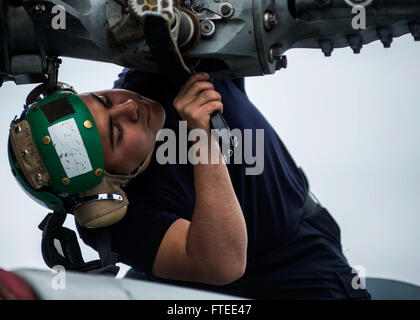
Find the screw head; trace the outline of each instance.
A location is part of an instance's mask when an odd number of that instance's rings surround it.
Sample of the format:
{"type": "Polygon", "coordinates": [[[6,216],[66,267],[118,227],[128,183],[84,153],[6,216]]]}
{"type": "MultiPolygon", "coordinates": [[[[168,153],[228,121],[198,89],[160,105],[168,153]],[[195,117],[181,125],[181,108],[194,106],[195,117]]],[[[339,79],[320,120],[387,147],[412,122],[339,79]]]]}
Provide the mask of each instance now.
{"type": "Polygon", "coordinates": [[[320,42],[319,40],[319,45],[322,51],[326,57],[330,57],[331,56],[334,49],[332,41],[328,40],[321,40],[320,42]]]}
{"type": "Polygon", "coordinates": [[[270,49],[269,54],[269,58],[270,62],[279,61],[281,59],[283,52],[281,47],[279,46],[274,46],[270,49]]]}
{"type": "Polygon", "coordinates": [[[216,28],[214,22],[210,20],[203,20],[200,25],[201,33],[204,37],[208,38],[212,37],[215,33],[216,32],[216,28]]]}
{"type": "Polygon", "coordinates": [[[193,5],[192,9],[198,12],[203,10],[204,9],[204,5],[202,1],[200,0],[196,1],[195,1],[193,5]]]}
{"type": "Polygon", "coordinates": [[[286,69],[288,65],[287,56],[283,55],[279,61],[278,61],[276,65],[276,69],[277,71],[282,69],[286,69]]]}
{"type": "Polygon", "coordinates": [[[42,140],[43,144],[47,145],[50,144],[51,140],[52,139],[48,136],[44,136],[42,140]]]}
{"type": "Polygon", "coordinates": [[[264,26],[267,31],[271,31],[277,24],[278,23],[277,19],[277,15],[269,11],[267,11],[264,15],[264,26]]]}
{"type": "Polygon", "coordinates": [[[84,120],[84,127],[88,129],[91,129],[93,126],[92,122],[90,120],[86,120],[85,122],[84,120]]]}
{"type": "Polygon", "coordinates": [[[227,18],[231,17],[234,13],[234,8],[231,4],[225,3],[220,6],[220,11],[221,15],[225,18],[227,18]]]}
{"type": "Polygon", "coordinates": [[[46,8],[44,4],[36,4],[34,8],[36,11],[46,11],[46,8]]]}

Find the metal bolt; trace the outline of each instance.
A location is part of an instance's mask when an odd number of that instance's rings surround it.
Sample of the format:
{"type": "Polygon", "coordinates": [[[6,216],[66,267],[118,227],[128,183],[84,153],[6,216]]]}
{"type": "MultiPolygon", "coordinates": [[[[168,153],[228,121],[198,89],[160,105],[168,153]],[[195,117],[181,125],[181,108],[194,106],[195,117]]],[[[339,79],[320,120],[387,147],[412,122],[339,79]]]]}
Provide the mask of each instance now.
{"type": "Polygon", "coordinates": [[[216,27],[213,21],[209,20],[205,20],[200,23],[201,28],[201,33],[203,37],[209,38],[213,36],[215,36],[214,35],[216,31],[216,27]]]}
{"type": "Polygon", "coordinates": [[[287,63],[287,58],[284,54],[283,56],[283,51],[281,47],[279,45],[275,45],[270,49],[269,54],[269,59],[270,63],[277,62],[276,65],[276,69],[277,71],[284,68],[287,68],[288,62],[287,63]]]}
{"type": "Polygon", "coordinates": [[[282,48],[279,46],[274,46],[270,49],[269,54],[269,61],[272,63],[276,61],[280,61],[281,57],[282,59],[283,53],[282,48]]]}
{"type": "Polygon", "coordinates": [[[363,46],[363,42],[361,36],[357,35],[351,35],[349,36],[348,37],[348,41],[350,46],[355,54],[359,54],[360,53],[363,46]]]}
{"type": "Polygon", "coordinates": [[[319,42],[320,48],[321,48],[323,52],[326,57],[330,57],[334,49],[333,47],[333,43],[329,40],[322,40],[319,42]]]}
{"type": "Polygon", "coordinates": [[[234,13],[234,7],[229,3],[225,3],[220,6],[220,11],[221,15],[225,18],[227,18],[231,17],[234,13]]]}
{"type": "Polygon", "coordinates": [[[204,9],[204,5],[202,1],[200,0],[196,0],[198,1],[195,1],[192,7],[192,8],[194,11],[199,12],[203,10],[204,9]]]}
{"type": "Polygon", "coordinates": [[[388,28],[379,28],[377,31],[379,39],[380,39],[384,46],[384,48],[390,48],[393,41],[393,36],[391,30],[388,28]]]}
{"type": "Polygon", "coordinates": [[[287,56],[285,55],[283,55],[280,60],[279,59],[276,65],[276,69],[277,71],[282,69],[286,69],[288,65],[287,56]]]}
{"type": "Polygon", "coordinates": [[[25,150],[21,152],[21,153],[24,158],[28,153],[28,152],[29,151],[25,150]]]}
{"type": "Polygon", "coordinates": [[[264,26],[267,31],[269,31],[273,29],[277,24],[277,22],[278,24],[277,15],[269,11],[267,11],[264,15],[264,26]]]}
{"type": "Polygon", "coordinates": [[[35,10],[38,11],[42,11],[42,12],[46,11],[46,8],[44,4],[36,4],[34,7],[35,10]]]}
{"type": "Polygon", "coordinates": [[[38,182],[42,180],[42,175],[38,173],[39,174],[36,174],[35,178],[38,182]]]}
{"type": "Polygon", "coordinates": [[[191,0],[185,0],[184,2],[184,6],[188,9],[192,8],[191,7],[191,0]]]}
{"type": "Polygon", "coordinates": [[[409,27],[411,32],[413,36],[415,41],[420,41],[420,24],[410,24],[409,27]]]}

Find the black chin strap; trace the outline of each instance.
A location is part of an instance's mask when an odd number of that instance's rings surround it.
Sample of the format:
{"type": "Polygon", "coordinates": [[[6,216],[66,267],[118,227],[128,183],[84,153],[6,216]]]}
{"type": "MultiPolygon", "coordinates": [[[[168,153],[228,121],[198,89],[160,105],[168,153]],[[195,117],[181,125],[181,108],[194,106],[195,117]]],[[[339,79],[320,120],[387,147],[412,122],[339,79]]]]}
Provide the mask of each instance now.
{"type": "Polygon", "coordinates": [[[100,260],[84,262],[76,234],[73,230],[63,227],[67,214],[54,212],[47,215],[39,225],[39,229],[43,231],[42,236],[41,248],[44,261],[51,268],[58,265],[62,266],[67,270],[99,274],[104,274],[116,276],[119,271],[119,267],[115,265],[118,261],[118,254],[111,252],[111,241],[109,229],[107,228],[98,229],[96,233],[97,235],[97,243],[100,260]],[[57,240],[61,248],[61,253],[57,247],[57,240]]]}

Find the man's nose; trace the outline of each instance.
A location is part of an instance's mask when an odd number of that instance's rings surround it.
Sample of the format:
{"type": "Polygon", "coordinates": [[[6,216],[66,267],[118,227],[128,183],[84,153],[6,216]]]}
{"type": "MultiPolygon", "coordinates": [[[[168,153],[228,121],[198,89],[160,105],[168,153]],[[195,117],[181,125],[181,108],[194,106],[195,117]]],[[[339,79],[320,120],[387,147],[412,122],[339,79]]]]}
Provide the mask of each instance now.
{"type": "Polygon", "coordinates": [[[133,99],[129,99],[116,105],[111,109],[111,116],[115,118],[117,118],[126,119],[134,122],[138,120],[138,104],[133,99]]]}

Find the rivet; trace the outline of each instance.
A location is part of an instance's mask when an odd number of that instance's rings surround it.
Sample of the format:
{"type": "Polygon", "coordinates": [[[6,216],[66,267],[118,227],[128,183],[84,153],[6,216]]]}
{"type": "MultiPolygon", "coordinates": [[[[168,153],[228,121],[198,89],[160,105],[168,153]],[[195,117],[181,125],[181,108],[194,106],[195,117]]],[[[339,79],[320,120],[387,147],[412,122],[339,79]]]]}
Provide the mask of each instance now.
{"type": "Polygon", "coordinates": [[[37,181],[41,181],[42,179],[42,175],[38,173],[39,174],[36,174],[35,178],[37,181]]]}
{"type": "Polygon", "coordinates": [[[70,183],[70,179],[65,177],[65,179],[64,177],[61,181],[63,185],[69,185],[70,183]]]}
{"type": "Polygon", "coordinates": [[[93,127],[92,122],[88,120],[87,119],[84,123],[85,128],[90,129],[93,127]]]}
{"type": "Polygon", "coordinates": [[[213,21],[209,20],[203,20],[200,25],[201,33],[202,36],[206,38],[210,38],[214,36],[216,32],[216,27],[213,21]]]}
{"type": "Polygon", "coordinates": [[[271,30],[278,24],[277,15],[269,11],[266,11],[264,15],[264,26],[267,31],[269,31],[271,30]]]}
{"type": "Polygon", "coordinates": [[[42,140],[43,144],[47,145],[51,142],[51,138],[48,136],[44,136],[42,140]]]}
{"type": "Polygon", "coordinates": [[[99,168],[95,171],[95,175],[99,177],[100,176],[103,174],[103,170],[100,168],[99,168]]]}
{"type": "Polygon", "coordinates": [[[221,5],[220,10],[221,15],[225,18],[230,18],[234,13],[234,7],[229,3],[225,3],[221,5]]]}
{"type": "Polygon", "coordinates": [[[16,126],[14,130],[16,134],[17,133],[21,132],[21,130],[22,130],[20,126],[17,126],[17,128],[16,126]]]}
{"type": "Polygon", "coordinates": [[[271,48],[269,51],[269,61],[272,63],[277,60],[278,61],[282,58],[283,54],[282,48],[280,46],[276,45],[272,47],[271,48]]]}
{"type": "Polygon", "coordinates": [[[23,150],[25,151],[21,151],[23,152],[21,153],[24,158],[28,153],[28,151],[27,150],[23,150]]]}

